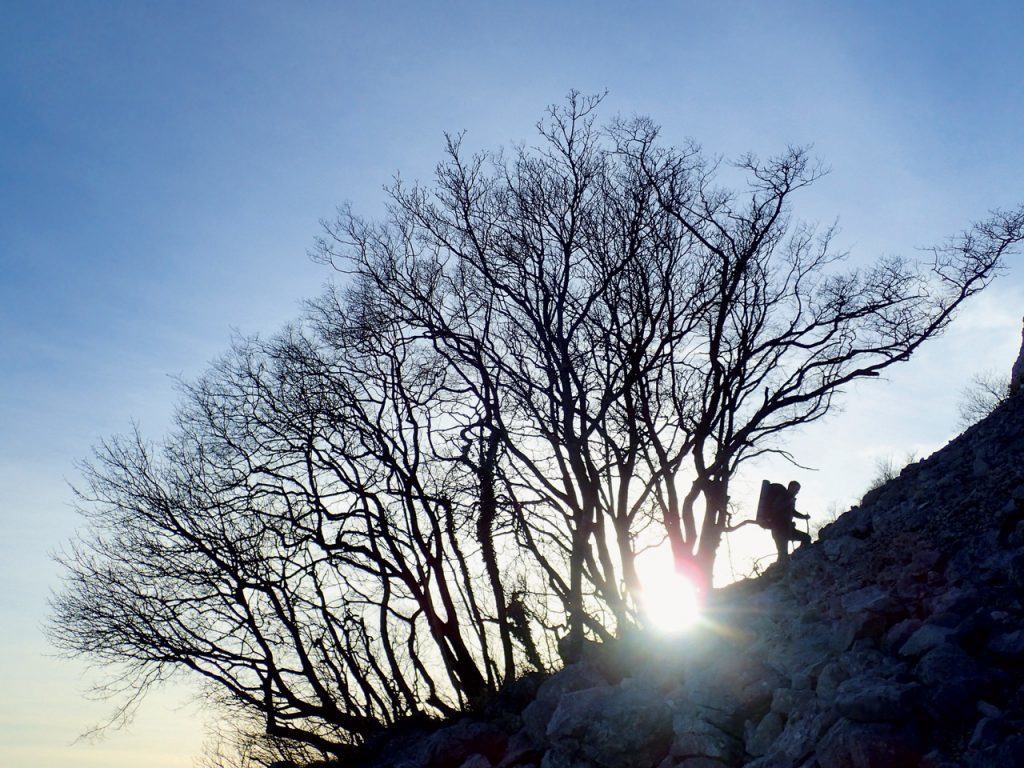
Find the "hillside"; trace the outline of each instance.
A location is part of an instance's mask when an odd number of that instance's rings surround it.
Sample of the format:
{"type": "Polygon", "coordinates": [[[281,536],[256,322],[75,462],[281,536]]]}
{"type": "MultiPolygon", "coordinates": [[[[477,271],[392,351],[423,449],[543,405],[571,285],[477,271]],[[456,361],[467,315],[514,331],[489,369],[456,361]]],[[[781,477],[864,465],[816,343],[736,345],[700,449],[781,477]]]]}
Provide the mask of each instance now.
{"type": "Polygon", "coordinates": [[[525,678],[479,715],[431,732],[422,726],[391,732],[356,755],[350,765],[413,768],[721,768],[725,767],[880,768],[884,766],[1024,766],[1024,490],[1024,397],[1017,396],[935,454],[911,466],[822,531],[820,541],[797,552],[785,574],[772,567],[762,578],[733,585],[714,594],[707,626],[659,646],[648,636],[624,640],[615,649],[589,648],[587,659],[545,679],[525,678]]]}

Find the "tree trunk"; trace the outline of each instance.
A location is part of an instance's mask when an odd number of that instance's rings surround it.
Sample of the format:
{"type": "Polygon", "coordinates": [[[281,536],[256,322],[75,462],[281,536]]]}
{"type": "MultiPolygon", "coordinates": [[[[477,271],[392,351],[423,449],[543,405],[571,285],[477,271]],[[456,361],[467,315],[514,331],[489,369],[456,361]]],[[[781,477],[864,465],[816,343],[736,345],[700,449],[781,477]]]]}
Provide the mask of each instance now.
{"type": "Polygon", "coordinates": [[[701,581],[699,586],[703,593],[709,592],[713,587],[713,573],[716,556],[727,521],[728,499],[728,480],[722,479],[707,482],[704,487],[704,495],[706,508],[696,560],[701,581]]]}
{"type": "Polygon", "coordinates": [[[583,579],[583,570],[588,546],[590,522],[588,518],[593,515],[585,507],[575,514],[575,525],[572,535],[572,545],[570,559],[570,583],[567,604],[569,631],[560,648],[563,661],[568,664],[578,661],[582,655],[584,632],[583,579]]]}
{"type": "Polygon", "coordinates": [[[493,431],[488,436],[479,467],[478,473],[479,491],[479,505],[476,532],[495,603],[495,608],[504,657],[503,672],[503,682],[508,682],[515,676],[515,666],[511,630],[506,599],[495,552],[493,537],[494,526],[497,513],[497,503],[495,489],[495,466],[500,436],[493,431]]]}

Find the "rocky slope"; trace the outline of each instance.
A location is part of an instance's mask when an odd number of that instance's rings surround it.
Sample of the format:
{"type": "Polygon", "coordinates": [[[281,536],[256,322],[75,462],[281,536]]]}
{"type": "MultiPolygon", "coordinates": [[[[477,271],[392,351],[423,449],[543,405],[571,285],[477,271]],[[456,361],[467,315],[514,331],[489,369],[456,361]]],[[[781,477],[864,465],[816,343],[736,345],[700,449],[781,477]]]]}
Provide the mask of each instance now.
{"type": "Polygon", "coordinates": [[[586,660],[545,679],[529,677],[514,685],[479,715],[432,731],[420,726],[391,732],[352,761],[353,766],[420,768],[721,768],[725,766],[829,768],[876,768],[895,766],[1024,766],[1024,396],[1019,395],[931,457],[911,466],[822,531],[820,541],[797,552],[785,573],[774,567],[764,576],[716,592],[709,610],[709,626],[660,646],[645,636],[623,641],[614,648],[592,647],[586,660]]]}

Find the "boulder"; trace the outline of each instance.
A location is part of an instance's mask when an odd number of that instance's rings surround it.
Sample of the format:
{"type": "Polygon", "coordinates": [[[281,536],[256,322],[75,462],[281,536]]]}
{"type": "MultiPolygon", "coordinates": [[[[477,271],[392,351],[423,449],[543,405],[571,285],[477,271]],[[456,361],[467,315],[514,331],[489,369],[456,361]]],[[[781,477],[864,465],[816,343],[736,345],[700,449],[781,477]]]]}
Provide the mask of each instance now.
{"type": "Polygon", "coordinates": [[[796,690],[788,688],[780,688],[775,691],[772,700],[771,710],[782,715],[789,716],[798,711],[812,706],[815,699],[815,694],[808,690],[796,690]]]}
{"type": "Polygon", "coordinates": [[[980,689],[990,677],[979,663],[958,646],[951,644],[945,644],[931,650],[920,659],[915,668],[916,674],[925,685],[934,686],[953,681],[967,681],[980,689]]]}
{"type": "Polygon", "coordinates": [[[921,740],[911,728],[879,723],[859,723],[848,720],[839,720],[822,740],[816,751],[816,759],[820,768],[892,768],[918,765],[921,755],[921,740]]]}
{"type": "Polygon", "coordinates": [[[855,540],[863,539],[869,536],[873,532],[872,510],[863,505],[859,507],[853,507],[835,521],[824,527],[819,534],[819,538],[826,541],[844,538],[851,538],[855,540]]]}
{"type": "Polygon", "coordinates": [[[935,623],[925,623],[912,634],[900,648],[899,652],[900,656],[908,658],[920,656],[932,650],[949,642],[956,634],[955,627],[941,626],[935,623]]]}
{"type": "Polygon", "coordinates": [[[891,613],[898,608],[898,604],[888,591],[879,585],[871,585],[853,591],[842,596],[841,601],[842,610],[849,614],[856,614],[866,612],[884,614],[891,613]]]}
{"type": "Polygon", "coordinates": [[[736,716],[739,718],[756,720],[769,711],[774,693],[772,684],[779,684],[777,679],[761,679],[750,684],[742,689],[736,703],[736,716]]]}
{"type": "Polygon", "coordinates": [[[483,756],[491,763],[499,761],[505,750],[508,740],[507,735],[492,724],[463,720],[451,726],[438,730],[427,740],[424,764],[429,768],[457,768],[473,755],[483,756]]]}
{"type": "Polygon", "coordinates": [[[1001,660],[1006,661],[1020,659],[1024,659],[1024,630],[1015,630],[1015,631],[999,634],[990,638],[986,648],[989,653],[1001,660]]]}
{"type": "Polygon", "coordinates": [[[781,734],[785,726],[785,718],[777,712],[768,712],[755,727],[751,724],[749,732],[745,739],[745,749],[748,754],[757,757],[767,754],[776,740],[781,734]]]}
{"type": "Polygon", "coordinates": [[[970,749],[982,749],[1001,742],[1009,735],[1015,732],[1014,726],[1003,717],[983,717],[976,724],[973,730],[969,744],[970,749]]]}
{"type": "Polygon", "coordinates": [[[607,685],[607,681],[593,665],[581,662],[567,666],[557,673],[551,676],[538,687],[534,700],[539,701],[557,700],[567,693],[591,688],[602,685],[607,685]]]}
{"type": "Polygon", "coordinates": [[[595,687],[568,693],[561,697],[548,725],[546,740],[564,759],[589,763],[602,768],[652,768],[665,756],[672,741],[672,713],[666,701],[658,692],[638,685],[595,687]]]}
{"type": "Polygon", "coordinates": [[[544,742],[548,725],[561,697],[568,693],[607,685],[606,680],[592,665],[581,663],[569,666],[551,677],[539,686],[534,700],[522,710],[521,719],[525,733],[538,745],[544,742]]]}
{"type": "Polygon", "coordinates": [[[734,736],[699,716],[677,713],[673,720],[674,738],[671,747],[671,755],[678,759],[704,758],[717,760],[727,764],[733,762],[743,751],[741,742],[734,736]]]}
{"type": "Polygon", "coordinates": [[[791,764],[799,764],[811,754],[822,737],[835,722],[837,718],[836,710],[832,707],[823,709],[815,708],[802,709],[795,712],[787,718],[785,728],[773,745],[772,752],[776,760],[789,760],[791,764]]]}
{"type": "Polygon", "coordinates": [[[992,676],[959,647],[947,644],[934,649],[924,656],[916,667],[917,676],[928,687],[925,696],[925,710],[935,720],[944,723],[961,722],[975,711],[975,704],[992,680],[992,676]]]}
{"type": "Polygon", "coordinates": [[[514,768],[536,763],[542,756],[541,751],[537,748],[533,739],[524,732],[520,732],[509,737],[505,753],[495,768],[514,768]]]}
{"type": "Polygon", "coordinates": [[[685,717],[696,715],[737,738],[742,739],[744,722],[749,719],[758,719],[767,711],[773,690],[784,682],[779,672],[741,650],[732,654],[723,654],[712,660],[704,660],[691,671],[674,700],[674,709],[685,717]]]}
{"type": "Polygon", "coordinates": [[[817,679],[815,690],[819,698],[828,701],[833,700],[835,696],[840,683],[850,677],[850,673],[840,661],[836,660],[828,663],[823,667],[817,679]]]}
{"type": "Polygon", "coordinates": [[[899,650],[907,641],[923,624],[919,619],[909,618],[901,621],[891,627],[886,633],[882,643],[882,648],[887,651],[891,652],[899,650]]]}
{"type": "Polygon", "coordinates": [[[847,616],[837,624],[832,634],[831,645],[836,652],[842,652],[852,647],[860,640],[867,640],[881,636],[885,631],[888,625],[888,617],[884,614],[865,611],[847,616]]]}
{"type": "Polygon", "coordinates": [[[900,683],[889,680],[881,680],[868,677],[858,677],[844,681],[839,687],[836,698],[836,707],[841,715],[855,722],[901,722],[912,718],[920,700],[921,686],[914,683],[900,683]]]}

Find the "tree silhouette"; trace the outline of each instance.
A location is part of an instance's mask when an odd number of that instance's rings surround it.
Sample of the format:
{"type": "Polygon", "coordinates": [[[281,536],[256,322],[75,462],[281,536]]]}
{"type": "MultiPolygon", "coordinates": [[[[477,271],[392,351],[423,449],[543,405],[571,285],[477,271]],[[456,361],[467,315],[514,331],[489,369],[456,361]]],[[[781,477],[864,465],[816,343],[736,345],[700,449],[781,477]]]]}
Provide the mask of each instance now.
{"type": "Polygon", "coordinates": [[[973,376],[968,386],[963,387],[958,405],[959,425],[965,429],[980,421],[989,415],[1011,395],[1010,377],[1006,375],[1001,375],[993,371],[986,371],[973,376]]]}
{"type": "Polygon", "coordinates": [[[785,454],[784,432],[823,417],[846,385],[904,360],[949,324],[961,302],[986,286],[1024,235],[1024,210],[999,212],[934,249],[924,264],[890,257],[858,270],[846,268],[832,228],[817,229],[794,219],[791,199],[824,172],[798,147],[764,161],[745,156],[728,171],[746,178],[739,192],[718,183],[721,168],[695,145],[663,146],[655,126],[644,117],[597,125],[598,98],[572,94],[539,123],[539,144],[502,153],[468,154],[461,136],[450,137],[432,186],[392,184],[386,218],[369,222],[343,208],[318,242],[315,255],[344,274],[340,284],[309,304],[301,322],[271,340],[244,339],[200,381],[186,387],[175,432],[157,449],[134,437],[104,443],[87,469],[82,508],[90,527],[64,558],[69,581],[55,602],[54,636],[63,648],[109,663],[123,689],[139,694],[180,668],[199,674],[228,705],[262,718],[269,735],[335,754],[407,715],[452,713],[476,704],[524,671],[579,657],[585,636],[606,640],[638,621],[636,553],[647,540],[667,537],[679,567],[708,589],[718,544],[733,526],[727,514],[730,482],[743,462],[770,452],[785,454]]]}

